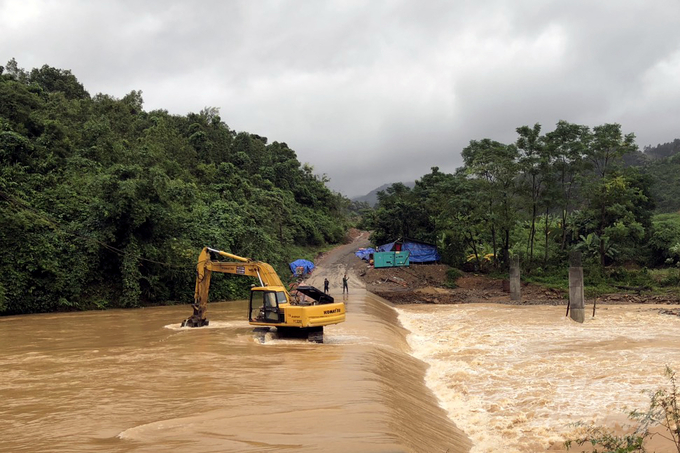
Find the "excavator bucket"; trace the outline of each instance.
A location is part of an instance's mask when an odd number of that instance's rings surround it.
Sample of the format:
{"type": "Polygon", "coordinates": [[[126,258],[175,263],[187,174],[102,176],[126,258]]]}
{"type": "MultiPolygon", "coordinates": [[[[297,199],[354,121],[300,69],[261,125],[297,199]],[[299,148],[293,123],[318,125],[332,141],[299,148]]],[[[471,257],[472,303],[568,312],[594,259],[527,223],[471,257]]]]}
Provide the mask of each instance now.
{"type": "Polygon", "coordinates": [[[181,327],[201,327],[209,325],[209,320],[205,317],[203,312],[196,304],[192,304],[193,310],[194,311],[192,316],[186,319],[181,323],[181,327]]]}
{"type": "Polygon", "coordinates": [[[186,319],[182,322],[181,327],[199,327],[208,326],[209,324],[209,320],[207,319],[194,316],[191,317],[186,319]]]}

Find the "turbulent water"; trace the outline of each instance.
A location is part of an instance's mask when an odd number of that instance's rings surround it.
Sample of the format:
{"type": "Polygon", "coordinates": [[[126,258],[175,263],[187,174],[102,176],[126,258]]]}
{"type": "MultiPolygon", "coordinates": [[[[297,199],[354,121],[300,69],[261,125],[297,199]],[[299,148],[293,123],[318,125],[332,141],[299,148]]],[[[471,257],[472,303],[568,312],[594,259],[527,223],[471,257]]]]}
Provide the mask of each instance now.
{"type": "MultiPolygon", "coordinates": [[[[180,321],[191,313],[187,306],[118,311],[0,317],[0,452],[282,452],[530,452],[558,449],[570,423],[579,420],[621,420],[625,406],[644,409],[649,399],[640,391],[664,384],[663,368],[666,363],[680,370],[680,318],[662,315],[649,306],[613,306],[600,309],[596,317],[581,325],[568,321],[559,307],[468,305],[446,306],[413,306],[396,308],[365,291],[351,276],[347,322],[326,328],[324,345],[280,338],[269,332],[262,344],[246,321],[247,305],[244,301],[209,304],[210,327],[197,329],[179,328],[180,321]]],[[[335,297],[345,264],[340,263],[317,272],[312,285],[329,276],[335,297]]]]}
{"type": "MultiPolygon", "coordinates": [[[[580,421],[612,426],[625,422],[631,424],[626,415],[633,409],[649,409],[649,394],[645,392],[666,386],[665,365],[680,371],[680,317],[659,314],[659,307],[643,306],[604,306],[582,325],[565,318],[563,307],[533,306],[457,305],[452,306],[411,306],[399,309],[400,321],[413,333],[407,337],[415,356],[430,364],[425,379],[457,425],[469,435],[474,444],[473,452],[530,452],[561,448],[566,433],[572,431],[574,422],[580,421]]],[[[655,451],[677,451],[660,444],[655,451]]]]}

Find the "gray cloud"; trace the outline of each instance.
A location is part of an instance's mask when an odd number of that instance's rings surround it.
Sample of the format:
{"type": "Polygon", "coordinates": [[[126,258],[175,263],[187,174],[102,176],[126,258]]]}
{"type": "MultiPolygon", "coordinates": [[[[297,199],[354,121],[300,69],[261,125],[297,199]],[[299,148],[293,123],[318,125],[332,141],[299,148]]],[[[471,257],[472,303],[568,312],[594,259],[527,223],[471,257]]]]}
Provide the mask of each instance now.
{"type": "Polygon", "coordinates": [[[679,139],[680,109],[680,4],[676,0],[640,1],[512,1],[488,0],[473,2],[425,1],[160,1],[64,1],[0,0],[0,63],[14,57],[26,69],[45,64],[72,71],[92,94],[101,92],[120,97],[133,90],[142,90],[147,110],[162,108],[181,115],[209,106],[219,107],[224,121],[232,127],[287,142],[303,160],[331,178],[330,186],[350,196],[363,194],[387,182],[416,180],[435,165],[449,172],[461,165],[460,151],[471,140],[487,137],[506,142],[515,141],[515,127],[539,122],[547,132],[561,119],[591,126],[619,121],[625,132],[635,132],[641,146],[679,139]]]}

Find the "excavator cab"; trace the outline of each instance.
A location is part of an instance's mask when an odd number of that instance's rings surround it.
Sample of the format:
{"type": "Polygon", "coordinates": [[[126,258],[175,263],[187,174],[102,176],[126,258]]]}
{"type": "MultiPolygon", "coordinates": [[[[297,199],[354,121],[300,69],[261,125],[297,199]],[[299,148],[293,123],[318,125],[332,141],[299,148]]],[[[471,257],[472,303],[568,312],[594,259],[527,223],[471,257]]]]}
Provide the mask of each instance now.
{"type": "Polygon", "coordinates": [[[250,297],[249,310],[249,318],[250,322],[280,323],[284,322],[285,318],[284,312],[278,305],[288,303],[285,292],[283,291],[275,291],[264,288],[252,288],[250,297]]]}

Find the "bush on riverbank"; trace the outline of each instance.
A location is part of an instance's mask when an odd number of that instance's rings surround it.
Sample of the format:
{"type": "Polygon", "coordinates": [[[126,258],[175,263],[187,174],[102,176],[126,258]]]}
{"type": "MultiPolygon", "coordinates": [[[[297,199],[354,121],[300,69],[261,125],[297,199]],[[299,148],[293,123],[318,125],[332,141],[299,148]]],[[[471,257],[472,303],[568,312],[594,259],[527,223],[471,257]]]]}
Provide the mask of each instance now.
{"type": "Polygon", "coordinates": [[[584,432],[575,439],[570,439],[565,442],[566,449],[570,449],[572,445],[582,446],[587,444],[593,447],[592,453],[617,453],[636,452],[643,453],[647,451],[645,446],[653,437],[658,435],[676,448],[680,452],[680,411],[677,385],[675,372],[667,366],[665,372],[669,382],[667,388],[658,389],[650,394],[650,408],[644,412],[632,411],[628,417],[639,424],[631,432],[623,435],[601,426],[591,425],[579,425],[584,432]],[[660,426],[658,430],[652,429],[660,426]]]}

